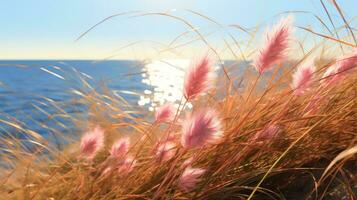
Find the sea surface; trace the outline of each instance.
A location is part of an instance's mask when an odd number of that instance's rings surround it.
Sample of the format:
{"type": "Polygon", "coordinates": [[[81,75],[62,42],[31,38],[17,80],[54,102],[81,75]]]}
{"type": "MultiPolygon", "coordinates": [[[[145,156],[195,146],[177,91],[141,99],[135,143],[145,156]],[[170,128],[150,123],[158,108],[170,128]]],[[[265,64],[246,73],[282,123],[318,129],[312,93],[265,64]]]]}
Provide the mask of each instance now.
{"type": "Polygon", "coordinates": [[[173,60],[159,60],[147,62],[118,60],[110,61],[72,60],[63,61],[53,60],[4,60],[0,61],[0,136],[5,137],[15,137],[22,138],[21,131],[11,123],[19,125],[23,128],[29,129],[45,137],[52,143],[54,139],[49,130],[53,129],[64,134],[68,134],[71,130],[72,124],[64,119],[58,119],[65,127],[58,126],[58,124],[54,124],[50,117],[59,110],[53,106],[49,105],[53,102],[66,112],[74,116],[82,116],[86,114],[86,109],[82,104],[74,105],[70,102],[78,96],[78,92],[84,87],[82,79],[94,88],[104,85],[110,89],[112,93],[118,96],[118,98],[123,98],[131,104],[143,108],[149,112],[154,110],[154,108],[167,102],[178,103],[182,96],[182,90],[184,71],[190,64],[190,60],[171,59],[173,60]]]}

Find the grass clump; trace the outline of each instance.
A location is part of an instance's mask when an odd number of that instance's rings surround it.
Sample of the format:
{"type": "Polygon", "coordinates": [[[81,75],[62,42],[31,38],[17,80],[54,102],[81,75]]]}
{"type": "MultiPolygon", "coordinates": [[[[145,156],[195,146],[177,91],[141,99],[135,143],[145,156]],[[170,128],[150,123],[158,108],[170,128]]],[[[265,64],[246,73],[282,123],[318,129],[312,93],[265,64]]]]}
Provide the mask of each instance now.
{"type": "Polygon", "coordinates": [[[294,61],[287,62],[286,52],[291,46],[290,29],[287,24],[280,24],[274,29],[257,54],[253,54],[255,62],[247,64],[245,72],[240,76],[232,74],[224,64],[224,75],[214,77],[211,59],[216,59],[216,56],[205,56],[188,69],[185,78],[182,99],[177,109],[169,104],[157,109],[154,121],[150,113],[135,112],[122,106],[125,102],[104,88],[102,92],[94,90],[84,93],[79,100],[88,106],[88,118],[86,122],[73,120],[77,126],[84,127],[87,131],[80,142],[72,140],[65,150],[59,150],[51,147],[36,133],[12,121],[4,122],[26,133],[36,148],[29,153],[21,148],[22,141],[6,138],[2,142],[7,153],[1,156],[8,165],[2,169],[0,188],[2,198],[11,199],[315,199],[356,199],[356,159],[349,153],[341,153],[356,146],[357,122],[357,77],[355,73],[357,64],[356,45],[334,39],[336,48],[342,46],[348,52],[325,61],[323,56],[325,49],[318,46],[294,61]],[[339,159],[327,168],[333,159],[340,154],[339,159]],[[192,105],[192,109],[187,108],[188,104],[192,105]],[[322,51],[316,54],[317,48],[322,51]]]}

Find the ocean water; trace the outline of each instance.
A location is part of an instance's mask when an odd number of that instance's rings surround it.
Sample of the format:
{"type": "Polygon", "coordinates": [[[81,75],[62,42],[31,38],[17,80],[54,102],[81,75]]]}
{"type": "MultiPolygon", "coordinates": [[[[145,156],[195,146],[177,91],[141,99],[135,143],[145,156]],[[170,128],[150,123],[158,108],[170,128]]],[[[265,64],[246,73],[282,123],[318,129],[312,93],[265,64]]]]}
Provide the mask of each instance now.
{"type": "Polygon", "coordinates": [[[129,91],[140,93],[151,90],[153,86],[143,83],[145,71],[144,64],[136,61],[105,61],[101,62],[86,60],[68,61],[38,60],[25,61],[27,60],[20,60],[16,61],[0,61],[0,135],[3,137],[8,136],[22,138],[23,135],[19,129],[8,124],[6,122],[17,124],[24,128],[32,130],[48,138],[51,142],[54,138],[50,135],[48,127],[61,131],[65,134],[71,130],[72,124],[64,119],[57,119],[67,127],[58,126],[48,117],[58,111],[53,106],[49,106],[47,102],[52,101],[59,105],[64,105],[60,108],[72,115],[80,115],[85,114],[85,107],[82,105],[74,105],[69,102],[77,95],[72,91],[79,90],[83,87],[79,77],[83,78],[93,87],[105,84],[111,90],[120,92],[120,96],[124,98],[131,103],[137,105],[141,96],[134,95],[130,95],[129,91]]]}
{"type": "MultiPolygon", "coordinates": [[[[141,63],[132,61],[107,61],[103,62],[83,61],[0,61],[0,111],[9,114],[15,114],[20,110],[25,111],[32,108],[28,105],[35,102],[41,97],[46,97],[56,101],[66,101],[71,96],[69,91],[78,86],[78,75],[90,77],[86,79],[92,86],[102,82],[108,86],[111,90],[123,90],[144,91],[146,85],[141,82],[142,78],[140,74],[143,68],[141,63]],[[130,76],[127,74],[135,74],[130,76]]],[[[136,101],[130,96],[126,96],[130,101],[136,101]]]]}
{"type": "MultiPolygon", "coordinates": [[[[86,109],[85,105],[73,103],[73,99],[78,97],[78,92],[85,88],[81,79],[85,80],[90,86],[97,90],[104,84],[116,97],[124,99],[132,105],[137,107],[144,111],[151,112],[157,107],[167,102],[177,105],[182,97],[182,89],[185,70],[190,64],[190,60],[170,59],[164,59],[147,62],[118,60],[110,61],[75,60],[60,61],[54,60],[6,60],[0,61],[0,135],[2,138],[7,137],[23,138],[26,134],[18,128],[7,122],[16,124],[26,129],[29,129],[43,136],[52,143],[58,143],[54,133],[59,134],[70,134],[75,131],[75,127],[69,119],[59,117],[54,120],[51,116],[58,113],[58,109],[51,104],[52,101],[61,109],[72,116],[83,118],[85,121],[86,109]]],[[[246,64],[234,65],[229,61],[226,61],[227,65],[239,71],[230,73],[238,75],[246,64]]],[[[221,69],[218,64],[216,68],[218,76],[224,76],[221,69]]]]}
{"type": "Polygon", "coordinates": [[[149,112],[154,110],[154,108],[167,102],[178,103],[182,96],[183,79],[185,70],[190,64],[190,60],[176,60],[157,60],[149,62],[129,61],[120,60],[112,61],[70,60],[65,61],[47,60],[24,60],[0,61],[0,135],[3,137],[11,137],[22,138],[24,135],[20,130],[7,122],[17,124],[24,128],[32,130],[48,139],[51,142],[56,142],[52,132],[60,132],[60,134],[70,134],[74,127],[69,120],[58,118],[54,121],[50,116],[59,111],[54,106],[48,105],[53,102],[66,112],[74,116],[81,116],[86,114],[86,107],[80,104],[74,105],[71,101],[79,95],[74,91],[81,91],[83,88],[83,83],[80,78],[88,82],[91,87],[95,88],[104,85],[110,89],[112,93],[126,100],[132,105],[140,107],[149,112]],[[56,121],[65,125],[64,127],[57,124],[56,121]]]}

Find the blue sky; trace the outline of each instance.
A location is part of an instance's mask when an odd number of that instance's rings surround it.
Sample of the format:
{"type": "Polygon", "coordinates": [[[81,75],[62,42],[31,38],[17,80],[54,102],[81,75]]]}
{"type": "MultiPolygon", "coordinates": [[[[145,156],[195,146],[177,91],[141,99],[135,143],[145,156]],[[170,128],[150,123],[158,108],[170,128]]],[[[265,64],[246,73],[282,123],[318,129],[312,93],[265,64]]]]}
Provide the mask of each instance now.
{"type": "MultiPolygon", "coordinates": [[[[312,12],[325,19],[327,19],[318,0],[225,0],[50,0],[12,0],[10,1],[2,1],[0,7],[0,59],[101,59],[111,55],[113,50],[135,41],[153,41],[163,43],[168,43],[181,33],[189,29],[184,24],[169,18],[157,16],[148,16],[131,18],[127,16],[120,17],[110,20],[96,28],[79,41],[74,43],[75,38],[97,22],[113,14],[136,10],[144,12],[161,12],[176,9],[172,14],[183,17],[197,26],[207,30],[212,30],[212,24],[183,10],[189,9],[199,12],[217,21],[223,25],[236,24],[246,27],[252,27],[262,22],[273,22],[276,18],[272,17],[281,12],[295,10],[312,12]]],[[[144,49],[144,44],[121,51],[116,58],[140,58],[145,54],[151,51],[153,47],[145,48],[151,44],[147,43],[144,49]]],[[[318,30],[322,28],[311,15],[305,14],[295,15],[297,25],[305,26],[310,25],[315,26],[318,30]]],[[[349,18],[354,17],[357,6],[357,0],[338,0],[339,3],[349,18]]],[[[333,14],[337,15],[331,4],[327,3],[333,14]]],[[[221,36],[218,34],[216,39],[221,36]]]]}

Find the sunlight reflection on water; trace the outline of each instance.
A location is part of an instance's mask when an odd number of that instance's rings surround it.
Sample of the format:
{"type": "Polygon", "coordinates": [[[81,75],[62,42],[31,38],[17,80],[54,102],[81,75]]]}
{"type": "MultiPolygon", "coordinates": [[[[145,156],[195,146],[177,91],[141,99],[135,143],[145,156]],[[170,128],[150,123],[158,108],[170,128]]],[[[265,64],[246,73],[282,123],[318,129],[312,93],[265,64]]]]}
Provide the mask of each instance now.
{"type": "Polygon", "coordinates": [[[142,95],[137,103],[141,106],[148,106],[149,111],[153,111],[155,107],[162,105],[165,103],[169,102],[178,107],[179,102],[182,97],[183,80],[186,68],[190,65],[190,60],[182,59],[163,59],[161,60],[156,60],[146,64],[145,65],[143,70],[147,73],[142,73],[142,83],[150,86],[151,90],[145,90],[143,95],[142,95]]]}

